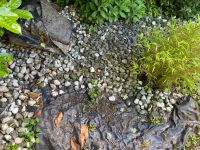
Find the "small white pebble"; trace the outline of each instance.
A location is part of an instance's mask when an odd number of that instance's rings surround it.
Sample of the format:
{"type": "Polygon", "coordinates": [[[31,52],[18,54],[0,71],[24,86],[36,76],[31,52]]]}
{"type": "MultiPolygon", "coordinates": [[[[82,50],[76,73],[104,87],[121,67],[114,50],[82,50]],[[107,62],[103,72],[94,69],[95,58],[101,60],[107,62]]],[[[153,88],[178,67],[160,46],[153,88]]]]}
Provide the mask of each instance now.
{"type": "Polygon", "coordinates": [[[115,101],[116,100],[115,96],[110,96],[109,99],[111,101],[115,101]]]}

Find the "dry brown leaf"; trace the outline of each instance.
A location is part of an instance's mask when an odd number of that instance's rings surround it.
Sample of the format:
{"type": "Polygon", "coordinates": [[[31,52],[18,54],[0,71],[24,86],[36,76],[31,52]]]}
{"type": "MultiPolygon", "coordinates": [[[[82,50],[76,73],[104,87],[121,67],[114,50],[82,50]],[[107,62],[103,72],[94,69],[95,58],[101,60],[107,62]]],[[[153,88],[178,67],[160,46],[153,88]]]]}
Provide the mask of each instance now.
{"type": "Polygon", "coordinates": [[[84,138],[87,139],[88,137],[88,132],[89,134],[88,127],[86,124],[82,124],[84,125],[81,125],[81,134],[83,134],[84,138]]]}
{"type": "Polygon", "coordinates": [[[34,114],[34,116],[35,118],[40,116],[42,112],[41,110],[37,110],[34,114]]]}
{"type": "Polygon", "coordinates": [[[48,69],[48,74],[51,75],[52,74],[52,70],[50,69],[48,69]]]}
{"type": "Polygon", "coordinates": [[[78,141],[81,146],[82,147],[83,147],[85,142],[85,138],[83,134],[81,133],[79,133],[78,137],[78,141]]]}
{"type": "Polygon", "coordinates": [[[63,113],[61,112],[60,111],[54,121],[56,127],[58,127],[63,117],[63,113]]]}
{"type": "Polygon", "coordinates": [[[28,95],[30,98],[37,99],[40,95],[37,93],[33,92],[29,92],[28,95]]]}
{"type": "Polygon", "coordinates": [[[70,142],[71,150],[78,150],[78,146],[77,145],[74,141],[74,138],[70,138],[70,142]]]}

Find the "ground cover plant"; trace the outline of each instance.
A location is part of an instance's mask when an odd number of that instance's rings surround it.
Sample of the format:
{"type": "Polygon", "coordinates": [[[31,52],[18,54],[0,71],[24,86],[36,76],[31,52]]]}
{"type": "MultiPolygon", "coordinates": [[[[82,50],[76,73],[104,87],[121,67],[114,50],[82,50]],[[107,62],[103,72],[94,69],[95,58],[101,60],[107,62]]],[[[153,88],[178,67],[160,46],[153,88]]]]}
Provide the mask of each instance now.
{"type": "Polygon", "coordinates": [[[6,150],[16,150],[20,147],[31,149],[33,145],[33,144],[41,142],[40,141],[40,140],[37,136],[36,134],[40,132],[40,128],[36,126],[39,121],[39,119],[37,118],[33,119],[29,118],[25,118],[27,119],[24,119],[22,124],[26,129],[26,131],[22,132],[19,133],[19,135],[22,139],[23,137],[23,142],[20,144],[7,144],[6,146],[6,150]]]}
{"type": "Polygon", "coordinates": [[[0,53],[0,78],[5,77],[7,76],[9,72],[7,68],[6,64],[13,61],[13,55],[9,53],[1,52],[0,53]]]}
{"type": "Polygon", "coordinates": [[[133,65],[133,74],[145,74],[149,86],[154,88],[169,89],[174,90],[174,87],[181,87],[182,92],[193,92],[199,89],[197,83],[200,79],[200,40],[200,23],[199,21],[195,23],[190,21],[181,25],[177,25],[171,22],[168,27],[162,30],[157,28],[151,28],[145,35],[141,35],[138,41],[139,41],[138,45],[142,50],[141,54],[141,58],[133,65]]]}
{"type": "Polygon", "coordinates": [[[122,19],[126,21],[127,22],[132,22],[139,21],[139,19],[143,17],[145,13],[145,6],[143,0],[91,0],[93,1],[85,0],[87,1],[81,0],[76,0],[75,5],[77,6],[83,19],[90,21],[90,22],[100,24],[106,21],[111,22],[115,22],[120,19],[122,19]]]}
{"type": "Polygon", "coordinates": [[[21,9],[18,9],[20,6],[22,2],[21,0],[10,0],[8,3],[7,0],[1,0],[0,5],[0,29],[1,37],[3,34],[5,29],[17,34],[21,34],[21,28],[17,21],[20,18],[27,19],[31,19],[33,17],[31,13],[29,11],[21,9]]]}

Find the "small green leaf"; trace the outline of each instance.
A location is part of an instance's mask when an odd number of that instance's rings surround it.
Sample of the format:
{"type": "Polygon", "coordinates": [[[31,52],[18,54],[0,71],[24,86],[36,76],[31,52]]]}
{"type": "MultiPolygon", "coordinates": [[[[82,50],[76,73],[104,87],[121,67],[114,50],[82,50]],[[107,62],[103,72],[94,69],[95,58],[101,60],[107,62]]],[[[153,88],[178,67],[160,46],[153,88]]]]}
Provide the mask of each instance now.
{"type": "Polygon", "coordinates": [[[15,9],[19,8],[22,3],[22,0],[10,0],[8,3],[8,7],[12,8],[10,9],[15,9]]]}
{"type": "Polygon", "coordinates": [[[21,18],[26,19],[31,19],[34,17],[32,15],[29,11],[21,9],[15,9],[11,11],[16,14],[21,18]]]}
{"type": "Polygon", "coordinates": [[[123,5],[119,8],[122,10],[128,13],[129,11],[130,13],[130,8],[126,6],[123,6],[123,5]]]}
{"type": "Polygon", "coordinates": [[[42,130],[38,127],[36,127],[35,131],[38,132],[40,132],[42,130]]]}
{"type": "Polygon", "coordinates": [[[40,138],[36,138],[35,141],[35,143],[40,143],[40,138]]]}
{"type": "Polygon", "coordinates": [[[95,11],[96,9],[96,8],[93,2],[91,2],[89,3],[91,10],[95,11]]]}
{"type": "Polygon", "coordinates": [[[13,60],[13,55],[9,53],[0,53],[0,63],[12,62],[13,60]]]}
{"type": "Polygon", "coordinates": [[[11,12],[10,8],[2,7],[0,7],[0,16],[3,17],[1,16],[8,17],[10,16],[17,17],[18,20],[18,15],[12,12],[11,12]]]}
{"type": "Polygon", "coordinates": [[[120,12],[120,15],[122,18],[126,18],[126,14],[122,12],[120,12]]]}
{"type": "Polygon", "coordinates": [[[107,19],[106,13],[104,11],[100,11],[101,16],[106,19],[107,19]]]}
{"type": "Polygon", "coordinates": [[[19,24],[15,21],[11,19],[8,18],[4,19],[3,20],[0,16],[0,27],[3,27],[8,30],[12,32],[17,34],[21,34],[21,28],[19,24]]]}
{"type": "Polygon", "coordinates": [[[7,68],[4,64],[0,64],[0,76],[1,78],[4,77],[8,76],[8,72],[9,73],[7,68]]]}

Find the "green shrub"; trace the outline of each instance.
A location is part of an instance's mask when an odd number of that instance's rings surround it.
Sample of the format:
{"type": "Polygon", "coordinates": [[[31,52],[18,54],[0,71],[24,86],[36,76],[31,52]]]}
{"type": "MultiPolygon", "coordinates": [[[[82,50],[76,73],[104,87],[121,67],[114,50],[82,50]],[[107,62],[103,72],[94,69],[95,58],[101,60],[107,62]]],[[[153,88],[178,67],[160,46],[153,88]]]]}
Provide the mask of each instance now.
{"type": "Polygon", "coordinates": [[[133,22],[137,21],[144,16],[145,12],[145,6],[143,0],[76,0],[76,5],[78,8],[80,12],[80,14],[84,19],[89,21],[93,23],[97,23],[100,24],[106,21],[113,22],[118,21],[116,20],[122,19],[126,20],[128,22],[133,22]]]}
{"type": "Polygon", "coordinates": [[[5,29],[17,34],[21,34],[21,28],[17,21],[19,18],[30,19],[32,18],[32,14],[28,11],[22,9],[18,9],[22,2],[21,0],[10,0],[8,3],[7,0],[1,0],[0,3],[0,35],[2,36],[4,32],[3,29],[5,29]]]}
{"type": "Polygon", "coordinates": [[[147,11],[151,13],[153,9],[155,12],[156,10],[161,9],[162,13],[168,17],[175,16],[186,19],[191,18],[192,18],[200,13],[200,1],[196,0],[146,0],[147,11]]]}
{"type": "Polygon", "coordinates": [[[70,3],[72,1],[70,0],[52,0],[52,1],[62,7],[63,7],[70,3]]]}
{"type": "Polygon", "coordinates": [[[181,87],[182,91],[190,92],[199,88],[196,83],[200,81],[200,23],[200,18],[199,21],[195,23],[190,21],[182,25],[175,25],[175,23],[170,23],[168,28],[161,30],[157,28],[152,28],[147,32],[145,36],[143,35],[139,36],[138,45],[142,48],[141,57],[138,61],[134,63],[133,68],[132,74],[145,74],[149,86],[155,88],[163,88],[163,89],[167,88],[173,90],[175,86],[181,87]]]}
{"type": "Polygon", "coordinates": [[[6,68],[6,63],[11,62],[13,61],[13,57],[12,54],[6,53],[1,52],[0,55],[0,78],[5,77],[7,76],[9,72],[8,71],[7,66],[6,68]]]}

